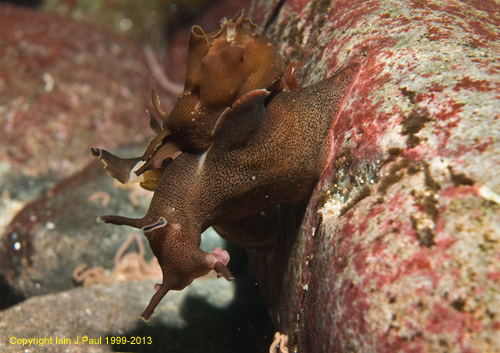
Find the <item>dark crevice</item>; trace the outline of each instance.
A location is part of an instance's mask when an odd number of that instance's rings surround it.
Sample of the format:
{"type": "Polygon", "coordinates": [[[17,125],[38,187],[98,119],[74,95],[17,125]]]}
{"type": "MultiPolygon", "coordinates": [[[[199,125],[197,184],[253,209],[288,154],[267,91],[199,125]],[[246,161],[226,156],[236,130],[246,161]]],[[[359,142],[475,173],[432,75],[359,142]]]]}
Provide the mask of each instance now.
{"type": "Polygon", "coordinates": [[[455,300],[450,305],[456,310],[460,312],[464,312],[464,306],[465,308],[466,300],[463,298],[459,298],[455,300]]]}
{"type": "Polygon", "coordinates": [[[17,292],[8,282],[3,275],[0,275],[0,310],[3,310],[9,307],[19,303],[26,299],[23,295],[17,292]]]}
{"type": "Polygon", "coordinates": [[[19,6],[29,7],[32,8],[36,8],[40,7],[43,3],[45,1],[41,0],[1,0],[0,3],[8,3],[13,4],[19,6]]]}
{"type": "Polygon", "coordinates": [[[474,184],[474,180],[470,178],[463,173],[455,173],[452,167],[448,167],[450,174],[451,180],[455,186],[465,185],[467,186],[471,186],[474,184]]]}
{"type": "Polygon", "coordinates": [[[273,12],[271,16],[266,23],[265,23],[263,32],[265,32],[271,24],[275,21],[278,16],[280,12],[282,7],[286,1],[287,0],[279,0],[279,1],[273,12]]]}

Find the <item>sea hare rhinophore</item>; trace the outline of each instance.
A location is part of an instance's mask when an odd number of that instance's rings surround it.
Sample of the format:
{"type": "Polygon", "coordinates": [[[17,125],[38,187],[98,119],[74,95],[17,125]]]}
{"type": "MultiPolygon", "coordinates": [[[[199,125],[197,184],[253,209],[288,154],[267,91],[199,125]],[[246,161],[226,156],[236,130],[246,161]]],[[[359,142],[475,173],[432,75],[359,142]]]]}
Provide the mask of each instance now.
{"type": "MultiPolygon", "coordinates": [[[[147,321],[163,296],[170,290],[182,290],[196,278],[213,270],[230,281],[233,277],[227,266],[229,254],[218,247],[210,254],[200,250],[201,234],[209,226],[230,224],[249,217],[268,206],[301,201],[309,197],[331,158],[333,138],[331,131],[359,69],[359,64],[353,63],[336,72],[333,76],[311,86],[300,88],[294,75],[294,62],[285,70],[277,51],[267,39],[258,35],[257,26],[241,13],[230,20],[222,20],[220,30],[207,34],[199,27],[193,27],[189,46],[187,75],[184,89],[171,112],[167,115],[162,109],[157,94],[153,90],[152,99],[162,124],[150,113],[151,127],[158,135],[151,140],[143,156],[129,159],[121,159],[104,150],[92,147],[91,152],[103,162],[108,173],[124,184],[138,180],[144,188],[155,191],[147,215],[138,220],[117,216],[101,216],[103,222],[142,228],[163,271],[163,283],[155,286],[156,292],[141,317],[147,321]]],[[[232,234],[231,241],[239,242],[238,235],[232,234]]]]}

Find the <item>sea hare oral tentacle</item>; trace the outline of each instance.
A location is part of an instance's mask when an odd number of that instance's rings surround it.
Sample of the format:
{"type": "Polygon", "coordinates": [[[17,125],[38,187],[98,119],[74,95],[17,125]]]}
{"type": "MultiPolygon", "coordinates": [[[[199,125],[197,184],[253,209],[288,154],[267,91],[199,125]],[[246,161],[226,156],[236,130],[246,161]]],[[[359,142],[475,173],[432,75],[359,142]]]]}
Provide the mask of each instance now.
{"type": "Polygon", "coordinates": [[[232,280],[235,278],[234,277],[230,271],[225,265],[220,262],[216,262],[214,265],[214,269],[217,273],[217,276],[220,277],[224,277],[228,280],[232,280]]]}
{"type": "Polygon", "coordinates": [[[146,322],[148,322],[155,309],[159,303],[168,292],[169,290],[168,286],[164,283],[160,285],[156,292],[151,299],[150,302],[147,307],[144,311],[140,316],[140,318],[144,320],[146,322]]]}
{"type": "Polygon", "coordinates": [[[150,125],[157,134],[150,142],[142,158],[123,160],[99,149],[92,149],[92,154],[103,161],[108,172],[120,181],[128,182],[132,173],[139,176],[142,187],[155,191],[146,215],[141,220],[117,216],[101,216],[103,222],[132,226],[142,229],[162,269],[163,280],[141,317],[147,321],[163,297],[171,290],[181,290],[197,278],[215,269],[217,276],[232,280],[233,276],[228,268],[229,254],[218,247],[210,254],[200,250],[201,232],[213,225],[233,243],[246,245],[273,244],[276,227],[268,226],[267,237],[253,237],[247,223],[256,220],[259,212],[267,209],[269,217],[262,217],[262,225],[272,222],[282,204],[298,202],[309,197],[331,159],[333,148],[332,130],[360,69],[360,64],[353,63],[336,72],[333,76],[313,85],[301,88],[295,76],[296,63],[290,64],[285,71],[276,50],[267,39],[258,35],[256,26],[241,13],[231,19],[221,21],[221,29],[207,34],[199,27],[193,27],[189,47],[187,76],[184,90],[169,115],[163,111],[157,93],[152,91],[153,105],[163,121],[163,126],[150,114],[150,125]]]}

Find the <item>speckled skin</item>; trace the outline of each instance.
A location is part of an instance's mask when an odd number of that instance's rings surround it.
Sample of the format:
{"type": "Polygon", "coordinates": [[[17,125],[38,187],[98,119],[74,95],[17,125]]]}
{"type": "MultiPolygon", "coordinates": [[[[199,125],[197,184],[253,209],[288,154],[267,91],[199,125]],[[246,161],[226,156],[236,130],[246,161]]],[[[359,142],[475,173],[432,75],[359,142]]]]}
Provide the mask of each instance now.
{"type": "Polygon", "coordinates": [[[330,131],[349,92],[359,69],[359,64],[354,63],[340,71],[330,78],[299,90],[279,93],[265,106],[270,93],[262,89],[251,92],[241,98],[222,114],[214,131],[213,143],[205,154],[184,152],[166,167],[157,188],[146,216],[141,219],[131,219],[115,216],[102,216],[101,220],[111,223],[129,225],[143,229],[163,272],[163,282],[142,317],[147,320],[162,297],[171,289],[181,290],[194,279],[214,269],[222,276],[232,280],[232,276],[225,266],[229,260],[227,252],[218,249],[212,254],[208,254],[199,249],[200,235],[207,227],[229,220],[238,220],[249,216],[269,205],[301,201],[309,196],[322,174],[331,157],[332,140],[330,131]]]}

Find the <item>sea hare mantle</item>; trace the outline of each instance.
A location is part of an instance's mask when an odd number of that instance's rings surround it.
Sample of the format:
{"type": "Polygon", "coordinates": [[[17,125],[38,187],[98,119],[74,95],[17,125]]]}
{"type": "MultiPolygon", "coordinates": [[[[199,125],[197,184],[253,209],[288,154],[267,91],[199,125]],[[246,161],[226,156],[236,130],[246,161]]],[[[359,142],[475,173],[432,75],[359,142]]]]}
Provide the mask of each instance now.
{"type": "MultiPolygon", "coordinates": [[[[182,290],[194,280],[212,270],[229,280],[234,278],[226,266],[230,258],[228,252],[217,247],[212,254],[200,250],[201,234],[209,226],[218,225],[223,230],[225,222],[238,222],[271,205],[299,202],[309,197],[332,156],[333,142],[332,130],[359,70],[359,63],[350,63],[331,77],[301,89],[294,75],[295,66],[292,62],[285,71],[276,49],[265,38],[258,35],[256,26],[242,12],[230,20],[222,19],[220,30],[207,34],[199,27],[193,27],[189,47],[186,85],[169,115],[162,110],[156,91],[152,93],[153,104],[162,120],[162,124],[150,113],[151,128],[158,134],[151,141],[143,156],[129,159],[121,159],[104,150],[92,147],[91,152],[104,163],[107,172],[123,184],[138,180],[145,189],[154,190],[154,195],[146,215],[139,219],[108,215],[99,218],[103,222],[130,226],[142,229],[162,269],[163,282],[155,286],[156,292],[141,317],[147,321],[160,301],[169,290],[182,290]]],[[[238,234],[233,234],[230,238],[238,243],[238,234]]]]}

